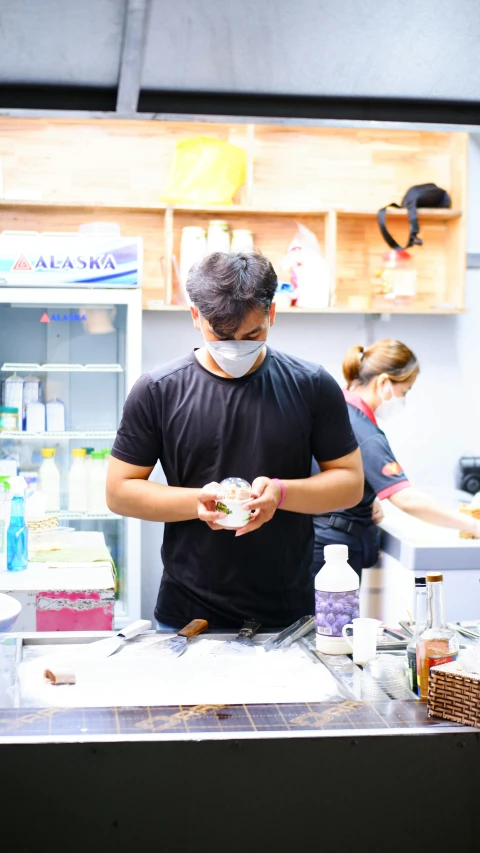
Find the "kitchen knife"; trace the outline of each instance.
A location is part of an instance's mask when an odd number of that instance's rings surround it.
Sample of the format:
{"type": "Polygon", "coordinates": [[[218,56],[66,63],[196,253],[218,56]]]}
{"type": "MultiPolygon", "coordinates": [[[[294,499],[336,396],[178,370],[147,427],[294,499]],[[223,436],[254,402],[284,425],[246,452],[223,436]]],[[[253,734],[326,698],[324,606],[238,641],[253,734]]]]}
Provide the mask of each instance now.
{"type": "Polygon", "coordinates": [[[91,657],[97,659],[109,657],[121,647],[125,640],[131,639],[151,629],[151,621],[147,620],[138,620],[123,629],[114,636],[94,642],[85,647],[81,652],[81,657],[91,657]]]}
{"type": "Polygon", "coordinates": [[[188,641],[193,637],[205,631],[208,627],[208,621],[201,619],[194,619],[177,633],[174,637],[159,641],[155,648],[160,653],[171,655],[178,657],[182,655],[186,650],[188,641]]]}
{"type": "Polygon", "coordinates": [[[255,651],[255,646],[253,638],[260,628],[262,623],[251,620],[246,620],[238,634],[234,638],[224,641],[210,651],[214,654],[233,654],[242,653],[253,654],[255,651]]]}
{"type": "Polygon", "coordinates": [[[267,653],[269,651],[288,648],[292,643],[309,633],[315,626],[315,616],[305,616],[300,619],[276,635],[269,638],[262,646],[267,653]]]}

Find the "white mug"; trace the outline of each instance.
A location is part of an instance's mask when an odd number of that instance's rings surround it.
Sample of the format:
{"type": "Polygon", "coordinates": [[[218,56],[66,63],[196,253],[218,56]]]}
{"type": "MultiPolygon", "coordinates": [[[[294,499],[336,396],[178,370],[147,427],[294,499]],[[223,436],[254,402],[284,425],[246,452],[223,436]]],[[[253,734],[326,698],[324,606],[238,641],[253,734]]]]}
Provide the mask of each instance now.
{"type": "Polygon", "coordinates": [[[342,636],[353,651],[353,663],[363,665],[376,656],[376,648],[378,627],[382,624],[381,621],[371,618],[360,617],[353,620],[342,628],[342,636]],[[348,636],[346,632],[350,627],[353,631],[353,638],[348,636]]]}

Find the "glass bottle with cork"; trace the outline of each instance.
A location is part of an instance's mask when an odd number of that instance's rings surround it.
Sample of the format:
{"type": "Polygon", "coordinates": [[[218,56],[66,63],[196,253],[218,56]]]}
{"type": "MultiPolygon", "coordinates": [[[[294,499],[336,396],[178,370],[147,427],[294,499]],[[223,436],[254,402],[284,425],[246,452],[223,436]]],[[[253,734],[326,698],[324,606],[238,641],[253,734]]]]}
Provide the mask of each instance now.
{"type": "Polygon", "coordinates": [[[428,687],[429,671],[431,667],[456,660],[459,648],[458,636],[455,631],[447,626],[445,619],[444,604],[443,575],[439,573],[433,573],[426,574],[428,617],[427,625],[419,635],[417,641],[417,667],[419,686],[419,694],[421,699],[427,699],[428,693],[428,687]]]}
{"type": "Polygon", "coordinates": [[[425,577],[416,577],[415,582],[416,601],[415,604],[415,625],[413,634],[407,647],[407,658],[410,684],[410,688],[414,693],[418,695],[419,691],[416,654],[418,637],[427,625],[427,596],[426,581],[425,577]]]}

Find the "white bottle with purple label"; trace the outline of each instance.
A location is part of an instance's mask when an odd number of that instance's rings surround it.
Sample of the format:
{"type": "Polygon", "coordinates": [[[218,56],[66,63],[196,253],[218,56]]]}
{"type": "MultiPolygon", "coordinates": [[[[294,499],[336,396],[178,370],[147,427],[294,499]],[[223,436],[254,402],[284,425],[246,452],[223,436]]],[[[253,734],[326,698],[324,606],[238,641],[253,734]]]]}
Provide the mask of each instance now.
{"type": "Polygon", "coordinates": [[[325,564],[315,577],[315,609],[316,631],[316,647],[319,652],[327,654],[348,654],[352,652],[342,635],[343,627],[359,616],[359,577],[348,563],[348,546],[342,544],[325,546],[324,550],[325,564]]]}

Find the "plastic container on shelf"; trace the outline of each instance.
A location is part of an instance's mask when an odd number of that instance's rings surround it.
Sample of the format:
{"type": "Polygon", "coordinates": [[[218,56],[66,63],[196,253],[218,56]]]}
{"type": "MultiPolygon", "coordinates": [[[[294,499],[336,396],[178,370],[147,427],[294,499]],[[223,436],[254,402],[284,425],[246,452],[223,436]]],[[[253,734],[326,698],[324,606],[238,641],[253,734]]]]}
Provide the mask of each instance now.
{"type": "Polygon", "coordinates": [[[26,404],[26,416],[25,427],[27,432],[36,432],[40,433],[45,432],[45,404],[39,401],[31,401],[26,404]]]}
{"type": "Polygon", "coordinates": [[[85,448],[74,448],[72,451],[72,462],[69,473],[68,484],[68,509],[71,511],[83,512],[87,510],[87,481],[86,452],[85,448]]]}
{"type": "Polygon", "coordinates": [[[235,253],[240,252],[254,252],[254,246],[253,235],[251,231],[247,229],[234,229],[232,231],[230,251],[235,253]]]}
{"type": "Polygon", "coordinates": [[[86,470],[87,486],[87,510],[88,508],[88,498],[89,480],[91,468],[91,463],[92,461],[91,456],[94,451],[94,447],[85,447],[86,454],[85,461],[86,470]]]}
{"type": "Polygon", "coordinates": [[[4,385],[4,398],[3,402],[5,407],[17,409],[18,415],[18,429],[22,430],[23,397],[23,378],[15,374],[13,374],[6,378],[4,385]]]}
{"type": "Polygon", "coordinates": [[[104,449],[101,451],[104,461],[105,467],[108,468],[108,465],[109,459],[111,455],[111,450],[109,449],[104,449]]]}
{"type": "Polygon", "coordinates": [[[228,222],[223,220],[211,220],[209,223],[207,235],[207,253],[220,252],[226,253],[230,252],[230,235],[228,222]]]}
{"type": "Polygon", "coordinates": [[[46,403],[46,427],[48,432],[65,432],[65,407],[62,401],[55,398],[46,403]]]}
{"type": "Polygon", "coordinates": [[[39,480],[38,487],[41,492],[47,496],[47,510],[52,511],[56,511],[60,510],[60,482],[61,484],[60,472],[55,462],[56,450],[53,448],[43,448],[41,454],[43,460],[39,472],[39,480]]]}
{"type": "Polygon", "coordinates": [[[351,654],[351,648],[342,636],[342,629],[354,619],[359,617],[359,578],[357,574],[348,563],[348,546],[341,544],[324,546],[325,564],[315,577],[315,608],[316,630],[316,647],[318,651],[327,654],[351,654]]]}
{"type": "Polygon", "coordinates": [[[376,272],[377,290],[385,299],[397,304],[410,304],[415,300],[417,289],[417,273],[412,256],[408,251],[393,249],[382,254],[382,267],[376,272]]]}
{"type": "Polygon", "coordinates": [[[278,284],[274,299],[275,303],[278,308],[287,308],[291,307],[294,298],[294,294],[295,288],[291,283],[283,282],[278,284]]]}
{"type": "Polygon", "coordinates": [[[104,461],[103,455],[101,451],[92,451],[91,456],[90,469],[88,473],[87,490],[87,507],[90,512],[102,514],[109,512],[106,501],[106,467],[104,461]]]}
{"type": "Polygon", "coordinates": [[[7,406],[0,406],[0,431],[17,431],[19,428],[19,412],[18,408],[7,406]]]}
{"type": "Polygon", "coordinates": [[[202,227],[196,226],[187,226],[182,229],[180,252],[180,282],[186,299],[188,300],[188,296],[185,289],[188,273],[193,264],[202,260],[207,253],[207,247],[206,232],[202,227]]]}
{"type": "Polygon", "coordinates": [[[33,376],[27,376],[23,381],[23,409],[22,414],[23,424],[23,428],[28,429],[26,425],[26,417],[27,407],[29,403],[37,403],[41,400],[40,389],[40,378],[33,376]]]}

